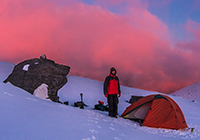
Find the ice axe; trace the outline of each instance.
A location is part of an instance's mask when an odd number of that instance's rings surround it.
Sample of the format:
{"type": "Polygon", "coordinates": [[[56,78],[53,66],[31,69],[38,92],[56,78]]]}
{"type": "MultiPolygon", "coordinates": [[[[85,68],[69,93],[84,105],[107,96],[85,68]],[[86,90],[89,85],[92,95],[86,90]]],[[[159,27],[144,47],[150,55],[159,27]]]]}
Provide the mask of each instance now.
{"type": "Polygon", "coordinates": [[[81,101],[80,102],[76,102],[74,103],[74,107],[80,107],[80,109],[84,109],[84,106],[88,107],[87,106],[89,105],[86,105],[83,101],[83,93],[80,93],[81,99],[81,101]]]}

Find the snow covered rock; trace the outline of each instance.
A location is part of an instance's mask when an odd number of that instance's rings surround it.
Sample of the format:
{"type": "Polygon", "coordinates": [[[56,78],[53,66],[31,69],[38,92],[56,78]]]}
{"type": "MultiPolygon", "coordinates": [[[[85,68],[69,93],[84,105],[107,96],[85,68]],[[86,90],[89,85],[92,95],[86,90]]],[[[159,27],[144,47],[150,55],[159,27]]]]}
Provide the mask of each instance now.
{"type": "Polygon", "coordinates": [[[48,95],[51,100],[57,102],[59,101],[59,97],[57,95],[57,91],[64,86],[67,82],[67,77],[66,77],[70,70],[70,67],[68,66],[57,64],[53,61],[41,56],[40,59],[36,58],[28,60],[26,60],[20,63],[15,66],[12,72],[4,82],[5,83],[9,82],[13,84],[13,85],[21,88],[27,91],[32,94],[35,92],[39,97],[38,92],[39,91],[35,91],[40,85],[44,84],[48,85],[46,86],[48,90],[48,95]]]}
{"type": "Polygon", "coordinates": [[[35,96],[40,98],[43,99],[47,99],[48,97],[48,85],[47,85],[43,83],[44,84],[41,84],[38,88],[34,90],[33,95],[35,95],[35,96]]]}

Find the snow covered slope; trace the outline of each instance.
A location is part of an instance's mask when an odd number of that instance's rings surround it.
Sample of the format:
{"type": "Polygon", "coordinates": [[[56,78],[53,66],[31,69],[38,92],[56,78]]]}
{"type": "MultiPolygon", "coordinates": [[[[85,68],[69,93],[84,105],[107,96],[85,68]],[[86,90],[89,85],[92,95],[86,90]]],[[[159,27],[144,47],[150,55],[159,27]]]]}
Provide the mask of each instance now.
{"type": "Polygon", "coordinates": [[[192,100],[200,102],[200,82],[198,82],[189,86],[179,90],[171,94],[172,95],[174,95],[188,99],[194,101],[192,100]]]}
{"type": "MultiPolygon", "coordinates": [[[[102,82],[85,78],[74,76],[68,76],[68,82],[59,92],[60,101],[69,101],[69,106],[41,99],[28,93],[20,88],[14,86],[9,83],[5,84],[1,82],[9,75],[13,68],[13,64],[9,63],[0,62],[0,119],[1,117],[0,126],[0,140],[74,140],[130,140],[134,139],[141,140],[170,140],[174,139],[178,140],[185,139],[189,139],[200,140],[200,103],[191,101],[180,97],[170,96],[172,98],[179,104],[185,116],[188,126],[195,128],[193,133],[188,131],[182,131],[152,128],[140,126],[138,123],[122,118],[112,118],[108,117],[107,112],[93,110],[95,104],[100,100],[106,103],[106,99],[103,95],[102,82]],[[85,107],[85,109],[81,109],[73,107],[74,102],[80,101],[80,93],[83,93],[83,101],[90,107],[85,107]]],[[[119,101],[119,114],[120,116],[129,104],[125,101],[130,99],[131,95],[138,95],[143,96],[158,93],[126,87],[121,86],[122,95],[119,101]]]]}

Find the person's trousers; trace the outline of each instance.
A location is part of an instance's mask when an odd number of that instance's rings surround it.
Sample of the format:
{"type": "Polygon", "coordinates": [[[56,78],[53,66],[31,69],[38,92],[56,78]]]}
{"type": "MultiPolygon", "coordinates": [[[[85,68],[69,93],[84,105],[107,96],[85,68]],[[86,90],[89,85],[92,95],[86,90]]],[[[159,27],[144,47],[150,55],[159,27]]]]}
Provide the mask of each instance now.
{"type": "Polygon", "coordinates": [[[108,105],[109,116],[116,116],[118,113],[118,98],[117,94],[112,94],[114,95],[108,95],[107,99],[108,105]]]}

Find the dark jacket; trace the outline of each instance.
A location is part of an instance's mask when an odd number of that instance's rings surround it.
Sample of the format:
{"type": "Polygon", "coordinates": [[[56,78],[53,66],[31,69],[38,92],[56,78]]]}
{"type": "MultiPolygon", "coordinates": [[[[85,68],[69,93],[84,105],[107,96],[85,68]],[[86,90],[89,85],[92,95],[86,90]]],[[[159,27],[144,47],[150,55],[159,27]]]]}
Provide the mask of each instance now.
{"type": "Polygon", "coordinates": [[[105,78],[104,85],[104,94],[109,94],[107,95],[116,94],[121,94],[120,86],[119,82],[119,78],[116,76],[114,76],[111,74],[105,78]]]}

